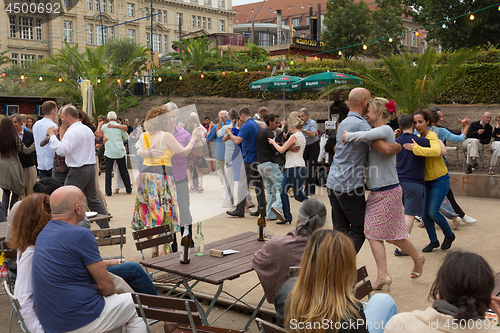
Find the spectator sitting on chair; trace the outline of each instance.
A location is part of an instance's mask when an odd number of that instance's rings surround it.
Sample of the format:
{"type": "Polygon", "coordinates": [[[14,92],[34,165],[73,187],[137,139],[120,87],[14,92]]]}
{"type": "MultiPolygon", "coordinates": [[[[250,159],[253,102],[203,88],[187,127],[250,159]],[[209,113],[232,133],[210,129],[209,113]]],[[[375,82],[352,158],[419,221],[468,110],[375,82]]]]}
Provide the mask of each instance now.
{"type": "Polygon", "coordinates": [[[477,162],[477,158],[479,157],[479,152],[480,148],[479,144],[485,145],[489,143],[491,139],[492,129],[490,122],[493,115],[489,112],[485,112],[482,116],[481,120],[471,124],[467,133],[467,139],[463,142],[463,146],[467,148],[467,170],[464,172],[467,174],[471,174],[473,170],[479,170],[480,168],[477,162]]]}
{"type": "Polygon", "coordinates": [[[299,266],[304,251],[309,237],[314,231],[323,227],[326,221],[327,210],[324,204],[320,201],[314,199],[310,199],[301,203],[298,212],[295,230],[290,231],[285,235],[274,237],[268,242],[265,243],[261,250],[254,253],[252,261],[252,265],[256,272],[264,290],[268,302],[274,304],[276,295],[281,287],[288,277],[290,267],[299,266]]]}
{"type": "Polygon", "coordinates": [[[95,237],[90,230],[76,227],[77,223],[85,217],[85,200],[82,192],[76,186],[65,186],[54,191],[50,199],[52,218],[38,235],[36,241],[32,267],[33,289],[37,316],[46,332],[120,332],[124,324],[127,332],[145,332],[146,328],[143,320],[137,316],[135,306],[130,293],[116,295],[116,288],[111,277],[106,269],[106,264],[101,258],[95,237]]]}
{"type": "Polygon", "coordinates": [[[500,152],[500,114],[498,114],[496,118],[496,124],[495,129],[492,134],[493,141],[491,146],[492,152],[492,157],[491,159],[489,171],[488,170],[489,175],[494,175],[494,170],[498,161],[498,156],[500,152]]]}

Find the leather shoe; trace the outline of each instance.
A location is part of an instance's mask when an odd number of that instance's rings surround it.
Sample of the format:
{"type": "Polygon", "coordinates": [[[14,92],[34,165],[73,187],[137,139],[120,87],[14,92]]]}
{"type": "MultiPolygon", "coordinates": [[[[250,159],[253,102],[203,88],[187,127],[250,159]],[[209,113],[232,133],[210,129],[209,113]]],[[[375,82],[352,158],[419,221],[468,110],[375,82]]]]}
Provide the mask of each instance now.
{"type": "Polygon", "coordinates": [[[427,245],[427,246],[422,249],[422,252],[431,252],[434,248],[438,248],[440,244],[439,241],[435,241],[437,242],[432,242],[427,245]]]}
{"type": "Polygon", "coordinates": [[[226,213],[231,216],[236,217],[243,218],[244,216],[244,212],[240,212],[237,210],[233,210],[235,211],[227,211],[226,213]]]}
{"type": "Polygon", "coordinates": [[[259,212],[258,210],[249,214],[251,215],[249,216],[258,217],[259,216],[259,212]]]}
{"type": "Polygon", "coordinates": [[[448,250],[451,246],[453,242],[455,239],[455,234],[453,234],[453,235],[449,237],[445,237],[445,238],[441,246],[441,250],[448,250]]]}
{"type": "Polygon", "coordinates": [[[466,170],[465,173],[466,174],[472,174],[472,166],[470,165],[468,165],[466,170]]]}
{"type": "Polygon", "coordinates": [[[280,225],[290,223],[290,225],[292,221],[290,220],[287,220],[283,221],[279,221],[275,223],[278,224],[280,225]]]}

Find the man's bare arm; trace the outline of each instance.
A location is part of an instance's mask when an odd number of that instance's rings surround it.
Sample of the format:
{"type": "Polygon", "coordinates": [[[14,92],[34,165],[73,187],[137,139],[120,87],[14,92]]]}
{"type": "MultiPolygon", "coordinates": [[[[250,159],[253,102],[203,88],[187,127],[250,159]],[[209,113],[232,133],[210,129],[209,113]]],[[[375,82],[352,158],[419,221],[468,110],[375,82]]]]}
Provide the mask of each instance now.
{"type": "Polygon", "coordinates": [[[382,154],[390,156],[397,154],[402,148],[400,144],[396,143],[388,143],[382,140],[376,140],[374,141],[373,141],[371,146],[382,154]]]}
{"type": "Polygon", "coordinates": [[[89,271],[93,278],[96,283],[99,293],[104,297],[112,295],[116,293],[116,288],[113,281],[106,268],[106,263],[102,260],[86,266],[87,270],[89,271]]]}

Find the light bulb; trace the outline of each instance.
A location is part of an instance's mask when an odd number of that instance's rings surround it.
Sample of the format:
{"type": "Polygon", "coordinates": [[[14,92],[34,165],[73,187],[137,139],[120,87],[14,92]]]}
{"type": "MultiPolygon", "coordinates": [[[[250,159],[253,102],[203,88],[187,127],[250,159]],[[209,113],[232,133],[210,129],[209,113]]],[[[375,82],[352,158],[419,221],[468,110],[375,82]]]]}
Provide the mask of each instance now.
{"type": "Polygon", "coordinates": [[[475,19],[475,17],[472,13],[470,16],[470,19],[471,21],[475,19]]]}
{"type": "Polygon", "coordinates": [[[204,74],[202,72],[200,76],[203,80],[204,77],[204,74]]]}
{"type": "Polygon", "coordinates": [[[81,77],[79,77],[77,81],[79,83],[83,82],[82,81],[81,77]]]}
{"type": "Polygon", "coordinates": [[[365,45],[367,44],[363,45],[363,49],[366,50],[367,49],[367,45],[365,45]]]}
{"type": "Polygon", "coordinates": [[[21,78],[20,76],[21,80],[22,80],[26,79],[25,78],[24,74],[21,74],[21,78]]]}
{"type": "Polygon", "coordinates": [[[58,81],[58,82],[62,82],[63,80],[61,76],[59,76],[58,81]]]}
{"type": "Polygon", "coordinates": [[[444,22],[442,25],[443,30],[444,29],[446,28],[446,24],[444,22]]]}
{"type": "Polygon", "coordinates": [[[389,39],[390,44],[391,43],[393,42],[393,38],[391,36],[389,39]]]}
{"type": "Polygon", "coordinates": [[[245,73],[249,72],[248,71],[248,70],[245,66],[245,73]]]}
{"type": "Polygon", "coordinates": [[[121,83],[121,79],[119,77],[116,81],[117,83],[121,83]]]}
{"type": "Polygon", "coordinates": [[[225,76],[226,74],[225,70],[224,72],[223,70],[222,75],[225,76]]]}
{"type": "Polygon", "coordinates": [[[4,71],[2,74],[2,77],[6,77],[6,73],[4,71]]]}
{"type": "Polygon", "coordinates": [[[315,55],[314,60],[317,61],[318,59],[317,55],[316,57],[315,55]]]}
{"type": "Polygon", "coordinates": [[[415,36],[419,36],[420,33],[417,31],[415,31],[415,36]]]}
{"type": "Polygon", "coordinates": [[[41,82],[43,80],[42,76],[40,76],[39,79],[41,82]]]}
{"type": "Polygon", "coordinates": [[[183,75],[179,76],[179,80],[182,80],[182,76],[183,75]]]}
{"type": "Polygon", "coordinates": [[[338,54],[340,57],[342,54],[342,53],[339,49],[338,54]]]}
{"type": "Polygon", "coordinates": [[[158,82],[161,82],[162,80],[162,78],[160,77],[158,77],[158,82]]]}
{"type": "Polygon", "coordinates": [[[98,77],[97,82],[97,83],[101,83],[101,81],[98,77]]]}
{"type": "Polygon", "coordinates": [[[290,63],[292,66],[294,63],[293,59],[290,63]]]}

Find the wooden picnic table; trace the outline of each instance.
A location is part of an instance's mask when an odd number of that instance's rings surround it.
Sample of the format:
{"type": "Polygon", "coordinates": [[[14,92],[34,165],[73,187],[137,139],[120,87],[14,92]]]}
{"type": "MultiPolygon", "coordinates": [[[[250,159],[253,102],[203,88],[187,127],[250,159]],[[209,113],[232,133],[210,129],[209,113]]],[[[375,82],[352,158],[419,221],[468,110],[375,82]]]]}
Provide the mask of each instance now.
{"type": "Polygon", "coordinates": [[[113,216],[109,214],[97,214],[96,216],[89,218],[88,219],[90,223],[91,223],[104,220],[111,219],[113,216]]]}
{"type": "MultiPolygon", "coordinates": [[[[140,262],[144,266],[154,268],[165,272],[177,274],[183,278],[183,284],[192,299],[196,301],[205,325],[209,325],[207,318],[210,312],[222,291],[223,283],[228,280],[232,280],[240,276],[253,270],[252,263],[252,258],[254,253],[262,248],[265,242],[257,241],[257,232],[246,232],[205,245],[203,256],[196,256],[193,248],[190,251],[191,255],[189,264],[180,264],[180,253],[173,253],[158,257],[145,260],[140,262]],[[187,278],[220,286],[214,297],[208,309],[204,311],[197,299],[194,295],[188,283],[187,278]],[[210,256],[210,249],[225,250],[235,250],[240,252],[220,257],[222,258],[210,256]]],[[[256,308],[245,328],[246,330],[257,313],[266,297],[264,295],[256,308]]],[[[225,292],[236,300],[226,311],[239,301],[253,289],[259,285],[257,284],[248,291],[242,296],[238,298],[225,292]]],[[[210,325],[220,317],[219,315],[210,325]]]]}

